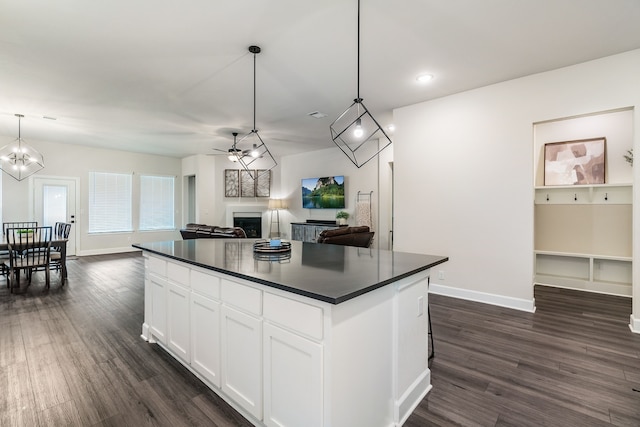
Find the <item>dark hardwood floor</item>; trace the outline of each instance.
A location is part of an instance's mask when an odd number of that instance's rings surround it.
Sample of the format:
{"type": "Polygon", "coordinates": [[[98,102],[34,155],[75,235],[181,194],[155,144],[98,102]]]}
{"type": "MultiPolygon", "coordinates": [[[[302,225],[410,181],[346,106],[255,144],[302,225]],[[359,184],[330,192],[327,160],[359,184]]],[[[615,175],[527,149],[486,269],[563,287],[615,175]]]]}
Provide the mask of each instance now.
{"type": "MultiPolygon", "coordinates": [[[[0,426],[249,426],[243,418],[156,345],[147,344],[140,337],[143,314],[143,262],[138,253],[84,257],[69,261],[69,282],[61,289],[58,275],[52,274],[51,290],[44,289],[43,273],[36,273],[31,286],[12,296],[0,278],[0,426]]],[[[537,313],[533,314],[434,295],[430,297],[436,354],[431,366],[433,389],[404,426],[640,426],[640,336],[629,332],[630,299],[536,286],[537,313]]]]}

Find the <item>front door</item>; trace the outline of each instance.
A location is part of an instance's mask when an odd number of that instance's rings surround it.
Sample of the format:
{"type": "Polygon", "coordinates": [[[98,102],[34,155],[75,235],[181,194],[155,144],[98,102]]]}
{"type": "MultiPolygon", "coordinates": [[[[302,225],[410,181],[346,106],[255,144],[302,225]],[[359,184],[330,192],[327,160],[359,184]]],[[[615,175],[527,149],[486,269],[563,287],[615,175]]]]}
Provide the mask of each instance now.
{"type": "Polygon", "coordinates": [[[67,256],[76,255],[76,238],[79,234],[77,228],[78,224],[76,220],[76,180],[71,178],[52,178],[34,177],[34,216],[40,225],[45,226],[54,226],[56,222],[60,222],[71,223],[72,225],[67,245],[67,256]]]}

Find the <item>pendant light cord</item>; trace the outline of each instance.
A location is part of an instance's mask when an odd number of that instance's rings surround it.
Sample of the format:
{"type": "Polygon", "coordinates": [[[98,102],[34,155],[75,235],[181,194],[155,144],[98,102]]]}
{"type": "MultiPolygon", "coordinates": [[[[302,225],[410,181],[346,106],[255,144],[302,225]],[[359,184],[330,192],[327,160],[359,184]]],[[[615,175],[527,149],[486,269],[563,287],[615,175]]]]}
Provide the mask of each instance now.
{"type": "Polygon", "coordinates": [[[253,123],[253,127],[254,133],[256,130],[256,53],[254,53],[254,62],[253,85],[253,119],[254,117],[253,123]]]}
{"type": "Polygon", "coordinates": [[[357,16],[357,99],[360,100],[360,94],[359,89],[360,91],[360,0],[358,0],[357,5],[358,5],[357,16]]]}

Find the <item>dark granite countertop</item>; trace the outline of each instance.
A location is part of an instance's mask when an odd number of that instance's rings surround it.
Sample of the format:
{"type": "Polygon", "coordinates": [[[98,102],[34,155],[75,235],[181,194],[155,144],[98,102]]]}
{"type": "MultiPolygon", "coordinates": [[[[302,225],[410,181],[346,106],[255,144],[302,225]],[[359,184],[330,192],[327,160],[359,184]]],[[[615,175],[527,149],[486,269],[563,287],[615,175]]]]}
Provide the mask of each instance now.
{"type": "Polygon", "coordinates": [[[380,249],[349,247],[347,246],[291,241],[291,252],[282,256],[266,256],[254,254],[253,247],[254,239],[192,239],[136,244],[132,246],[146,251],[190,264],[333,304],[338,304],[421,271],[428,269],[447,261],[449,257],[388,251],[380,249]]]}

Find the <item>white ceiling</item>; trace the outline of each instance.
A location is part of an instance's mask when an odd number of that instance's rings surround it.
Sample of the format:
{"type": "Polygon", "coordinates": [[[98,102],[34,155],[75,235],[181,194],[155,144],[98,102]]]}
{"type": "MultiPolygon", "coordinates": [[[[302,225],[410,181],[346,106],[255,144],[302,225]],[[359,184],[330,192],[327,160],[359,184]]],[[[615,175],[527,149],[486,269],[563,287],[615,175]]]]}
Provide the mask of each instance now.
{"type": "MultiPolygon", "coordinates": [[[[213,153],[212,148],[228,149],[234,130],[243,134],[251,130],[253,122],[253,55],[246,49],[254,43],[263,49],[257,57],[257,129],[275,156],[333,146],[328,126],[356,98],[356,0],[121,0],[99,1],[75,0],[0,0],[0,146],[17,137],[17,113],[23,114],[22,135],[27,141],[43,140],[176,156],[213,153]],[[318,120],[307,115],[316,110],[329,116],[318,120]]],[[[640,0],[361,0],[361,65],[360,92],[365,104],[383,126],[392,123],[392,109],[507,80],[640,48],[640,0]],[[414,78],[423,71],[435,75],[432,83],[419,85],[414,78]]]]}

